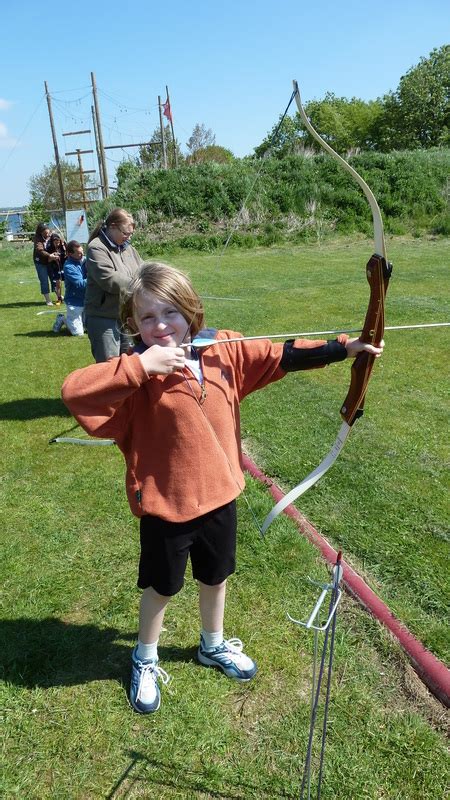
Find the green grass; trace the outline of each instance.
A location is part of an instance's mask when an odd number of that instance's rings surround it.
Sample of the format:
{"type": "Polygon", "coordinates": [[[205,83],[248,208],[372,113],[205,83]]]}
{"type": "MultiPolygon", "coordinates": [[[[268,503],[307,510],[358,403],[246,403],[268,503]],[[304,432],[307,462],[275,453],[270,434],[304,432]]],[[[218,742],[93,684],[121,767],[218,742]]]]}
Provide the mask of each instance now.
{"type": "MultiPolygon", "coordinates": [[[[135,714],[126,703],[130,650],[135,638],[139,594],[134,585],[138,552],[137,521],[131,517],[124,494],[122,457],[116,449],[47,445],[52,436],[81,434],[59,399],[61,381],[70,370],[90,362],[89,342],[51,334],[52,314],[36,315],[43,308],[29,250],[0,249],[3,362],[1,417],[3,464],[1,490],[3,604],[0,647],[4,675],[0,703],[4,715],[0,793],[6,798],[297,798],[307,738],[312,650],[311,637],[287,621],[286,612],[304,617],[316,594],[305,581],[307,574],[323,579],[328,573],[314,549],[286,518],[278,519],[262,542],[244,500],[240,501],[238,571],[231,580],[225,621],[227,634],[240,636],[260,666],[258,678],[243,687],[195,664],[198,621],[195,586],[190,577],[168,611],[161,643],[161,663],[174,678],[164,693],[161,711],[149,719],[135,714]]],[[[445,614],[448,600],[444,432],[447,332],[443,330],[387,334],[387,349],[370,383],[365,412],[334,469],[298,503],[301,510],[356,567],[403,621],[442,659],[446,654],[445,614]]],[[[441,707],[428,697],[400,651],[382,627],[345,596],[339,618],[322,798],[416,800],[443,796],[447,778],[441,707]]],[[[227,253],[222,259],[191,254],[172,259],[189,270],[202,294],[239,300],[206,300],[208,323],[250,333],[359,325],[364,316],[368,289],[363,276],[370,244],[342,242],[325,247],[227,253]]],[[[316,372],[292,375],[243,403],[243,433],[247,447],[261,466],[287,489],[314,467],[331,446],[339,424],[338,411],[350,381],[347,363],[316,372]]],[[[389,248],[396,270],[388,294],[388,324],[448,320],[447,242],[394,241],[389,248]]],[[[246,497],[261,520],[272,504],[263,487],[249,479],[246,497]]]]}

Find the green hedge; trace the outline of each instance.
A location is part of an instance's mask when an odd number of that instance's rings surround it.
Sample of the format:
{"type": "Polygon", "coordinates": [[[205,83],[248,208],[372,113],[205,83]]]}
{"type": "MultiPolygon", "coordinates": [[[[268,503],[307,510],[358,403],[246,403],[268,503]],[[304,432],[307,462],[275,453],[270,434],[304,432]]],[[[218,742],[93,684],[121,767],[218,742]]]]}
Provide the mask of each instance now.
{"type": "MultiPolygon", "coordinates": [[[[209,162],[166,171],[142,169],[130,162],[120,166],[118,173],[118,189],[110,199],[91,208],[91,218],[98,218],[114,205],[123,206],[135,214],[145,212],[149,230],[162,223],[172,223],[179,231],[168,237],[164,231],[145,242],[156,253],[176,239],[178,246],[208,250],[222,246],[227,231],[245,204],[245,216],[237,223],[233,243],[248,246],[250,238],[263,245],[285,238],[306,238],[321,225],[321,231],[334,230],[344,233],[370,233],[372,229],[371,214],[365,197],[351,177],[327,154],[290,156],[284,159],[244,159],[225,164],[209,162]],[[288,221],[289,216],[299,221],[294,232],[288,221]]],[[[448,198],[448,176],[450,172],[450,149],[392,152],[388,154],[363,153],[348,160],[367,182],[376,196],[383,214],[386,230],[392,233],[431,233],[449,235],[450,225],[448,198]]]]}

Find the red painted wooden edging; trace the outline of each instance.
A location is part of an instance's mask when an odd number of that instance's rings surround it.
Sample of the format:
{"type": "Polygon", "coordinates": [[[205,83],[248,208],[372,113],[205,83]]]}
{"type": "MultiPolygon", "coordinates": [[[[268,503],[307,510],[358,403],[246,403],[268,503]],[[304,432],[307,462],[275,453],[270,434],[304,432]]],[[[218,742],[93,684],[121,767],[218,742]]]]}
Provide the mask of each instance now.
{"type": "MultiPolygon", "coordinates": [[[[393,614],[388,607],[350,566],[342,559],[344,586],[362,605],[390,630],[408,656],[414,669],[430,690],[441,702],[450,708],[450,670],[415,638],[410,632],[393,614]]],[[[336,564],[337,552],[316,529],[294,506],[290,505],[283,512],[295,521],[300,531],[319,549],[326,560],[333,566],[336,564]]],[[[243,468],[253,477],[268,487],[276,502],[283,498],[284,494],[278,486],[262,472],[250,458],[243,454],[243,468]]]]}

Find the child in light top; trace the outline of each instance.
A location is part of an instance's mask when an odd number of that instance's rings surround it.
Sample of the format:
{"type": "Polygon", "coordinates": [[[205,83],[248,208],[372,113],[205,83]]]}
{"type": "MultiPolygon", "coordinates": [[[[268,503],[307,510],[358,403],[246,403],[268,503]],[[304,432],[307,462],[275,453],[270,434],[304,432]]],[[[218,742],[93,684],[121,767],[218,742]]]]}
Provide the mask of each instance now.
{"type": "MultiPolygon", "coordinates": [[[[63,400],[84,429],[94,436],[114,438],[124,455],[127,467],[126,488],[131,511],[140,518],[140,556],[138,585],[142,590],[138,642],[132,653],[131,704],[141,714],[158,710],[161,700],[158,679],[167,683],[168,676],[158,664],[157,646],[165,611],[171,597],[182,588],[187,561],[190,556],[193,577],[198,581],[201,629],[198,659],[201,664],[219,667],[227,676],[246,682],[256,674],[257,668],[238,639],[224,639],[223,629],[227,577],[234,572],[236,541],[236,499],[244,487],[241,456],[239,403],[250,393],[284,377],[290,371],[319,367],[357,355],[362,349],[379,356],[383,349],[341,336],[339,341],[322,342],[303,340],[275,344],[269,340],[237,341],[197,350],[188,344],[204,328],[203,304],[185,274],[167,264],[145,263],[139,268],[122,302],[122,321],[137,340],[133,352],[73,372],[63,384],[63,400]]],[[[208,336],[223,339],[239,336],[234,331],[208,331],[208,336]]]]}

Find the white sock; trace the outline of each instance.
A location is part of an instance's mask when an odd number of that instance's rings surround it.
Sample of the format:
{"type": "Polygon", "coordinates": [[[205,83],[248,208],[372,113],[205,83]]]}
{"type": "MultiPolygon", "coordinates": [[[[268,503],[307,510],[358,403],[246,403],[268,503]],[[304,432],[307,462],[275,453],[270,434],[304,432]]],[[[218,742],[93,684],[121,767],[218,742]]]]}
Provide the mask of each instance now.
{"type": "Polygon", "coordinates": [[[140,661],[157,661],[158,657],[157,649],[158,643],[158,639],[156,642],[147,644],[143,643],[139,640],[138,641],[136,655],[140,661]]]}
{"type": "Polygon", "coordinates": [[[223,628],[219,631],[215,632],[207,632],[202,627],[201,634],[204,641],[205,646],[205,650],[209,651],[217,647],[222,643],[223,639],[223,628]]]}

